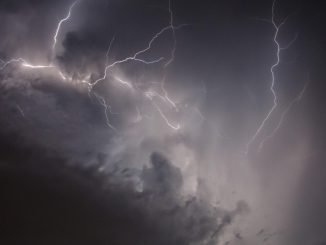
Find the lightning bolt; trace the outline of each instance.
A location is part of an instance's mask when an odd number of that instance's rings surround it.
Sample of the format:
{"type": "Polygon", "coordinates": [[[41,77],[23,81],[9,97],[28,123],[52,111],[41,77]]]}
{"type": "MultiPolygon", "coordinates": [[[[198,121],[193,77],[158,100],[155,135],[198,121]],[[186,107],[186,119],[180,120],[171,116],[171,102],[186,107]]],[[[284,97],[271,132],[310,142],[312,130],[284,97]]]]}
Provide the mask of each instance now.
{"type": "MultiPolygon", "coordinates": [[[[170,25],[166,26],[159,31],[159,32],[155,34],[148,44],[148,45],[145,49],[138,51],[135,55],[136,57],[150,50],[154,41],[162,35],[167,31],[172,29],[177,30],[181,28],[190,25],[188,24],[181,24],[177,26],[172,26],[170,25]]],[[[176,43],[176,41],[173,42],[176,43]]]]}
{"type": "MultiPolygon", "coordinates": [[[[22,66],[27,68],[34,69],[39,69],[54,68],[58,73],[63,80],[66,80],[67,78],[59,68],[52,64],[42,65],[34,65],[30,63],[28,63],[25,59],[21,58],[16,58],[18,59],[12,59],[6,62],[2,60],[0,60],[3,63],[0,69],[1,70],[5,69],[7,66],[13,63],[21,63],[22,66]]],[[[52,49],[54,53],[57,41],[57,38],[60,31],[61,25],[70,18],[73,7],[80,1],[78,0],[74,2],[73,3],[69,8],[69,10],[67,16],[60,20],[57,26],[53,39],[53,44],[52,49]]]]}
{"type": "MultiPolygon", "coordinates": [[[[154,101],[154,97],[158,97],[159,98],[167,105],[171,105],[174,107],[173,108],[177,109],[175,102],[174,102],[169,98],[167,93],[162,82],[161,86],[163,87],[161,87],[165,92],[164,96],[154,91],[147,91],[142,94],[151,101],[154,107],[159,113],[161,117],[166,123],[167,126],[174,130],[178,130],[181,128],[180,124],[176,124],[172,123],[164,113],[157,103],[154,101]]],[[[117,77],[114,77],[114,79],[129,89],[133,90],[135,89],[132,84],[121,79],[117,77]]],[[[140,113],[138,106],[136,109],[138,114],[136,122],[137,122],[141,121],[142,117],[140,113]]],[[[101,100],[103,102],[100,104],[104,105],[103,101],[103,97],[101,100]]],[[[106,103],[105,106],[107,107],[106,103]]]]}
{"type": "Polygon", "coordinates": [[[114,79],[120,83],[121,84],[125,86],[130,89],[133,89],[133,85],[130,83],[121,79],[121,78],[115,76],[114,79]]]}
{"type": "Polygon", "coordinates": [[[267,114],[264,118],[252,137],[247,144],[245,153],[247,154],[251,145],[256,139],[259,134],[260,134],[266,123],[270,118],[272,114],[278,105],[278,101],[277,94],[275,90],[275,69],[279,66],[280,62],[280,55],[281,51],[287,49],[294,43],[297,38],[296,34],[295,38],[284,47],[281,47],[281,46],[278,40],[279,31],[286,22],[289,16],[288,16],[279,24],[276,23],[275,18],[275,8],[276,0],[274,0],[272,6],[272,15],[271,22],[274,29],[274,32],[273,41],[276,47],[276,59],[275,63],[271,66],[270,70],[271,76],[271,83],[270,88],[269,88],[273,97],[273,104],[267,114]]]}
{"type": "Polygon", "coordinates": [[[94,86],[98,83],[106,79],[108,74],[108,71],[115,66],[119,64],[121,64],[130,61],[137,61],[149,65],[147,64],[152,64],[160,62],[163,58],[164,57],[161,57],[157,59],[151,61],[147,61],[142,59],[137,58],[135,53],[135,55],[134,56],[128,57],[122,60],[120,60],[116,61],[111,64],[107,66],[106,67],[104,72],[104,76],[95,81],[92,85],[94,86]]]}
{"type": "Polygon", "coordinates": [[[0,70],[2,70],[6,68],[8,66],[14,63],[20,63],[22,67],[28,68],[31,69],[54,69],[60,76],[63,80],[66,80],[66,78],[60,70],[56,66],[51,64],[49,65],[34,65],[28,62],[22,58],[18,58],[16,59],[12,59],[6,62],[5,63],[2,59],[1,62],[3,63],[1,67],[0,65],[0,70]]]}
{"type": "Polygon", "coordinates": [[[39,69],[52,68],[56,68],[56,66],[50,65],[35,65],[24,62],[23,61],[22,66],[25,67],[32,69],[39,69]]]}
{"type": "MultiPolygon", "coordinates": [[[[158,63],[164,59],[164,57],[160,57],[152,60],[145,60],[138,57],[151,49],[153,43],[163,34],[167,31],[171,30],[173,38],[173,46],[171,52],[171,57],[164,65],[165,69],[174,60],[176,48],[176,38],[175,31],[189,24],[182,24],[174,27],[173,20],[173,12],[171,6],[171,0],[169,0],[169,6],[170,22],[168,26],[164,27],[152,37],[148,44],[145,48],[138,51],[134,53],[134,55],[125,58],[114,62],[110,64],[105,67],[103,76],[92,83],[89,83],[91,90],[100,82],[106,80],[108,76],[110,70],[117,65],[125,63],[130,61],[134,61],[142,63],[148,65],[158,63]]],[[[165,103],[170,104],[176,111],[177,109],[176,103],[169,97],[167,92],[164,86],[164,82],[161,83],[161,89],[164,95],[162,95],[154,91],[149,91],[141,93],[151,101],[154,107],[159,113],[162,118],[170,128],[174,130],[178,130],[181,128],[180,124],[174,124],[169,121],[168,117],[164,114],[162,110],[159,106],[153,99],[153,97],[158,97],[162,99],[165,103]]],[[[118,77],[114,77],[115,80],[129,89],[135,89],[131,83],[125,81],[118,77]]],[[[106,54],[107,60],[109,55],[110,50],[115,37],[113,37],[110,42],[108,50],[106,54]]],[[[100,100],[103,102],[100,104],[104,105],[103,100],[100,100]]]]}
{"type": "MultiPolygon", "coordinates": [[[[157,33],[154,35],[145,48],[138,51],[134,53],[134,55],[125,58],[121,60],[118,60],[106,66],[105,68],[103,77],[100,78],[95,81],[92,85],[94,86],[98,83],[106,79],[108,74],[108,71],[114,67],[114,66],[125,63],[129,61],[135,61],[148,65],[157,63],[163,60],[164,58],[165,57],[160,57],[156,59],[148,61],[147,61],[143,59],[139,58],[140,55],[145,53],[151,49],[152,45],[156,39],[160,37],[163,33],[172,28],[174,29],[176,28],[170,25],[163,28],[157,33]]],[[[115,39],[111,39],[108,51],[106,56],[107,58],[110,51],[113,40],[115,39]]],[[[178,29],[186,25],[187,24],[182,24],[177,27],[177,29],[178,29]]]]}
{"type": "Polygon", "coordinates": [[[180,124],[175,124],[169,121],[169,120],[158,105],[153,101],[153,104],[156,109],[159,113],[162,118],[170,128],[177,131],[178,130],[182,127],[181,126],[180,124]]]}
{"type": "Polygon", "coordinates": [[[304,94],[309,83],[310,82],[306,82],[303,88],[298,95],[298,96],[293,99],[286,108],[281,115],[280,119],[277,125],[271,133],[263,140],[261,142],[259,146],[259,149],[262,149],[265,142],[272,138],[277,132],[280,128],[284,120],[284,119],[291,109],[295,104],[300,102],[304,94]]]}
{"type": "MultiPolygon", "coordinates": [[[[90,82],[89,79],[78,79],[79,82],[86,84],[89,88],[89,94],[90,96],[92,91],[99,103],[103,106],[107,125],[112,129],[117,132],[117,129],[110,123],[109,114],[113,114],[110,106],[104,98],[92,90],[100,82],[106,80],[110,70],[117,65],[132,61],[135,62],[139,62],[148,65],[158,63],[164,59],[164,57],[160,57],[152,60],[147,60],[140,58],[140,56],[150,50],[154,42],[167,31],[172,31],[173,41],[173,45],[170,58],[164,65],[165,68],[174,60],[176,48],[176,38],[175,31],[189,24],[182,24],[178,26],[174,26],[173,19],[173,13],[171,7],[171,0],[169,0],[169,10],[170,18],[169,25],[163,28],[153,36],[146,47],[134,53],[133,55],[106,65],[103,77],[100,78],[93,82],[90,82]]],[[[180,124],[175,124],[171,123],[160,107],[153,99],[153,97],[159,97],[166,104],[172,106],[176,111],[177,109],[176,103],[168,96],[168,94],[162,82],[161,87],[163,95],[156,92],[143,92],[142,94],[151,101],[153,105],[163,119],[170,128],[176,130],[180,130],[180,124]]],[[[1,70],[5,69],[8,65],[15,63],[20,63],[22,67],[25,67],[31,69],[55,69],[62,79],[65,80],[70,79],[59,68],[52,63],[44,65],[42,64],[35,65],[28,62],[22,58],[18,58],[16,59],[12,59],[6,62],[0,59],[1,64],[0,69],[1,70]]],[[[62,25],[70,19],[73,9],[81,0],[76,0],[71,4],[65,17],[59,20],[53,37],[52,52],[55,53],[59,35],[62,25]]],[[[129,89],[135,89],[131,83],[125,81],[120,78],[115,76],[115,80],[129,89]]],[[[115,36],[114,35],[110,42],[106,55],[106,60],[108,60],[112,45],[115,40],[115,36]]],[[[139,109],[137,108],[138,115],[140,115],[139,109]]]]}
{"type": "Polygon", "coordinates": [[[115,40],[115,36],[114,35],[110,41],[107,52],[106,53],[106,62],[108,63],[110,53],[111,49],[112,46],[115,40]]]}
{"type": "Polygon", "coordinates": [[[164,100],[168,102],[177,112],[178,110],[176,103],[176,102],[173,101],[169,96],[167,91],[164,86],[165,84],[165,77],[164,77],[161,83],[161,90],[162,90],[164,94],[163,97],[161,95],[160,97],[164,98],[164,100]]]}
{"type": "Polygon", "coordinates": [[[175,102],[169,97],[167,92],[165,88],[164,89],[165,78],[166,77],[164,77],[161,83],[161,90],[163,91],[164,95],[162,95],[158,93],[155,91],[146,91],[144,94],[152,103],[154,107],[159,113],[162,118],[166,123],[166,125],[170,127],[172,129],[177,131],[178,130],[182,127],[181,126],[179,123],[177,124],[172,123],[164,113],[157,103],[154,101],[154,97],[156,97],[158,98],[164,103],[168,106],[173,108],[176,111],[178,111],[178,108],[175,102]]]}
{"type": "Polygon", "coordinates": [[[64,22],[68,21],[71,15],[71,13],[74,7],[79,1],[80,0],[76,0],[76,1],[72,3],[72,4],[69,8],[68,14],[62,19],[59,22],[56,29],[53,39],[53,43],[52,48],[54,54],[56,48],[57,40],[60,30],[61,27],[64,22]]]}
{"type": "Polygon", "coordinates": [[[170,24],[169,26],[172,31],[173,41],[173,46],[171,52],[171,56],[169,60],[168,60],[166,64],[165,62],[165,67],[166,67],[172,63],[174,61],[176,48],[177,41],[176,40],[176,36],[174,24],[173,19],[173,12],[171,6],[171,0],[169,0],[169,6],[168,6],[170,17],[170,24]]]}
{"type": "Polygon", "coordinates": [[[110,122],[109,116],[108,115],[108,111],[111,114],[113,114],[111,110],[111,106],[107,104],[106,100],[101,96],[96,93],[93,93],[98,100],[100,104],[104,107],[104,112],[106,120],[106,122],[107,126],[116,132],[118,132],[118,131],[110,122]]]}

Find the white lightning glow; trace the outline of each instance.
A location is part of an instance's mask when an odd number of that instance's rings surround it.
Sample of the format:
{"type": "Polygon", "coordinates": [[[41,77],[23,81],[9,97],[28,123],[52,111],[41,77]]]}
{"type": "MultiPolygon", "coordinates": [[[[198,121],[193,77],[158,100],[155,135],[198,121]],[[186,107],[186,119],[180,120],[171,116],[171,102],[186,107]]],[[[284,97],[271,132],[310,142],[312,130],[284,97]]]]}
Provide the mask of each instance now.
{"type": "Polygon", "coordinates": [[[23,62],[22,65],[24,67],[26,67],[32,69],[37,69],[52,68],[56,68],[55,66],[51,65],[34,65],[27,63],[23,62]]]}
{"type": "Polygon", "coordinates": [[[6,67],[14,63],[20,63],[22,67],[30,69],[52,69],[56,71],[63,80],[66,80],[66,78],[60,70],[54,65],[35,65],[28,62],[22,58],[18,58],[16,59],[12,59],[6,62],[3,61],[3,63],[0,69],[1,70],[5,69],[6,67]]]}

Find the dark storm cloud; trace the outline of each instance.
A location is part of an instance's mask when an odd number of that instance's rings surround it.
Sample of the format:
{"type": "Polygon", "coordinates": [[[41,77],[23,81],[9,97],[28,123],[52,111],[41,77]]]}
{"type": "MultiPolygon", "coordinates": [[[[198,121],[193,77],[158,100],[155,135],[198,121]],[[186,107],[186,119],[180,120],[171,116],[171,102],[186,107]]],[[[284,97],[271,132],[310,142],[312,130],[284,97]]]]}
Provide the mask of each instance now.
{"type": "Polygon", "coordinates": [[[186,197],[182,195],[183,178],[179,169],[175,167],[161,154],[153,153],[150,160],[150,165],[140,170],[122,167],[119,163],[109,166],[105,172],[100,171],[107,157],[100,150],[102,145],[111,140],[109,130],[105,125],[101,108],[89,98],[86,92],[76,91],[75,87],[56,81],[55,77],[30,74],[29,81],[25,73],[23,79],[17,71],[3,77],[1,88],[1,152],[2,198],[7,201],[1,207],[12,210],[5,214],[2,223],[5,227],[0,240],[5,243],[26,242],[54,244],[62,243],[77,244],[89,244],[95,241],[99,244],[113,243],[118,244],[211,244],[219,239],[225,228],[231,224],[237,214],[246,214],[248,207],[241,201],[235,209],[230,211],[214,207],[203,199],[194,196],[186,197]],[[140,185],[142,190],[134,189],[140,185]]]}
{"type": "Polygon", "coordinates": [[[47,3],[48,3],[48,1],[40,0],[21,0],[23,1],[17,0],[4,0],[0,2],[0,11],[4,12],[8,12],[12,13],[26,10],[27,7],[31,7],[35,6],[35,4],[39,6],[37,7],[41,7],[47,3]]]}
{"type": "Polygon", "coordinates": [[[195,198],[184,201],[179,200],[178,191],[178,186],[172,186],[175,181],[182,181],[174,169],[160,156],[155,155],[152,160],[152,165],[144,174],[152,180],[144,180],[144,190],[141,194],[133,191],[131,187],[121,189],[120,185],[111,185],[105,190],[99,190],[99,176],[92,180],[92,172],[84,170],[80,172],[58,167],[63,159],[37,158],[35,163],[32,157],[23,160],[28,166],[21,166],[17,169],[11,165],[5,167],[1,173],[2,193],[10,188],[10,195],[2,195],[6,201],[1,204],[2,208],[11,207],[12,212],[8,212],[2,216],[2,223],[5,227],[2,231],[1,242],[11,244],[22,241],[35,244],[88,244],[96,242],[98,244],[172,244],[212,244],[223,231],[224,227],[231,223],[235,215],[246,212],[246,205],[240,203],[237,209],[231,212],[211,207],[203,201],[195,198]],[[171,180],[170,186],[177,188],[173,190],[160,185],[162,181],[171,180]],[[41,165],[40,160],[46,161],[47,168],[46,172],[41,165]],[[157,177],[166,171],[172,172],[161,178],[157,177]],[[147,185],[154,184],[157,188],[147,185]],[[21,201],[24,205],[20,206],[21,201]]]}
{"type": "Polygon", "coordinates": [[[1,124],[3,134],[15,135],[23,139],[19,145],[32,146],[42,146],[57,151],[62,154],[62,151],[67,153],[74,152],[75,157],[79,154],[90,152],[99,145],[103,144],[105,138],[109,136],[110,132],[104,130],[105,126],[105,119],[102,109],[96,100],[92,101],[86,93],[82,91],[78,91],[74,85],[57,82],[58,77],[44,76],[15,72],[6,77],[2,77],[1,92],[1,113],[2,117],[1,124]],[[78,143],[81,139],[84,143],[78,143]],[[97,135],[94,138],[89,136],[97,135]]]}
{"type": "MultiPolygon", "coordinates": [[[[121,177],[116,182],[109,179],[119,175],[113,172],[113,176],[104,176],[95,169],[82,170],[66,168],[63,158],[46,157],[38,152],[45,150],[32,147],[32,151],[23,151],[24,157],[13,156],[2,161],[2,192],[2,196],[6,201],[0,205],[4,208],[11,207],[12,212],[8,212],[2,216],[2,223],[5,227],[0,240],[5,243],[13,243],[23,241],[27,243],[40,244],[44,243],[51,244],[65,243],[74,244],[89,244],[95,241],[99,244],[175,244],[210,244],[220,236],[224,228],[230,224],[236,215],[247,211],[247,206],[240,203],[234,212],[212,207],[203,200],[195,198],[183,199],[180,195],[182,180],[179,170],[171,165],[164,157],[156,153],[152,154],[151,166],[141,172],[143,191],[138,193],[129,185],[125,185],[121,177]],[[102,190],[100,186],[108,186],[102,190]],[[18,206],[23,201],[23,206],[18,206]]],[[[20,153],[16,148],[15,154],[20,153]]]]}

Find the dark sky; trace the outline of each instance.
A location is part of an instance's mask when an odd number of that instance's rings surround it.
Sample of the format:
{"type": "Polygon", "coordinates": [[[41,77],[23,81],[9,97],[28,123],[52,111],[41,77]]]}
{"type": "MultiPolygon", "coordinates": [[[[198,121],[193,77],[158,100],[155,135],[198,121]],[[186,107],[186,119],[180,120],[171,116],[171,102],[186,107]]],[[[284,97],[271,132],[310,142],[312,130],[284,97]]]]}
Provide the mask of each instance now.
{"type": "Polygon", "coordinates": [[[17,244],[87,244],[212,245],[216,244],[241,245],[265,244],[278,245],[326,245],[326,207],[325,104],[325,8],[322,1],[258,0],[185,1],[151,0],[80,0],[73,5],[74,1],[18,0],[0,0],[0,243],[6,245],[17,244]]]}

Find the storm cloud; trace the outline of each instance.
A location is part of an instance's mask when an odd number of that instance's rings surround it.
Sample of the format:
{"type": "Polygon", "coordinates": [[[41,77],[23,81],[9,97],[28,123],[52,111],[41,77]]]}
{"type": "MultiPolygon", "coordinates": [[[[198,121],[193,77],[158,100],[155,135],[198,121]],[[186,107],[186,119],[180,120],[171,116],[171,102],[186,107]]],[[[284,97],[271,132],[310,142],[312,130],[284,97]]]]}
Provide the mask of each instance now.
{"type": "Polygon", "coordinates": [[[324,67],[325,55],[325,32],[320,26],[324,20],[321,4],[302,1],[240,1],[175,1],[83,0],[77,1],[55,37],[56,27],[66,16],[73,1],[54,1],[36,0],[10,1],[2,0],[0,4],[0,150],[1,227],[0,242],[6,244],[123,244],[202,245],[225,244],[234,245],[257,244],[315,245],[325,243],[325,153],[324,67]],[[260,126],[276,100],[276,105],[266,123],[260,126]],[[276,26],[286,20],[277,31],[271,22],[273,13],[276,26]],[[285,48],[280,50],[278,64],[277,44],[285,48]],[[271,90],[272,78],[275,83],[271,90]]]}

